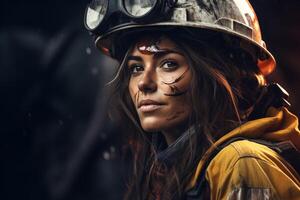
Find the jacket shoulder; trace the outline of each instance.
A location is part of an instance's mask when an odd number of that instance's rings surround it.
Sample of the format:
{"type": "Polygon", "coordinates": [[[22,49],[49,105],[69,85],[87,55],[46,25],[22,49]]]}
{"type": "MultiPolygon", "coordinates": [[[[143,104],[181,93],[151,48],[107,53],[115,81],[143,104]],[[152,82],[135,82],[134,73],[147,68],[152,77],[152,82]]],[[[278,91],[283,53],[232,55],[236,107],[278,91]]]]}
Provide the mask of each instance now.
{"type": "Polygon", "coordinates": [[[231,143],[223,148],[217,155],[213,158],[208,166],[208,169],[212,168],[216,165],[223,168],[227,170],[233,168],[237,163],[239,161],[242,159],[246,159],[250,160],[252,159],[256,159],[267,162],[271,162],[272,163],[274,159],[280,159],[280,157],[278,153],[266,146],[252,141],[246,140],[240,140],[231,143]]]}
{"type": "Polygon", "coordinates": [[[236,141],[223,148],[211,161],[206,170],[206,179],[209,183],[212,197],[212,199],[228,199],[230,195],[234,195],[235,190],[237,194],[246,188],[250,196],[252,192],[256,193],[267,194],[272,199],[296,199],[300,197],[300,187],[299,183],[293,174],[288,170],[286,161],[275,151],[264,145],[252,141],[244,140],[236,141]]]}

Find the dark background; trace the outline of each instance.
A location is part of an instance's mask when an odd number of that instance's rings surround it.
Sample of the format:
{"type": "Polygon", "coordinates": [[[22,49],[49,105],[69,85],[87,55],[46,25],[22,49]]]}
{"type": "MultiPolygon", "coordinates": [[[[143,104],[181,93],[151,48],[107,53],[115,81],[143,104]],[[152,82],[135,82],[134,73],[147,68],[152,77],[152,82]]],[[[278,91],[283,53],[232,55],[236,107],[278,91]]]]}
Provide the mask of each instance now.
{"type": "MultiPolygon", "coordinates": [[[[52,0],[37,1],[32,0],[22,1],[2,1],[0,5],[0,72],[1,102],[0,175],[0,199],[47,200],[68,200],[121,199],[122,192],[124,187],[124,168],[121,164],[117,146],[120,137],[118,127],[107,120],[106,111],[106,101],[107,93],[104,88],[104,84],[109,80],[116,63],[100,54],[94,47],[92,39],[83,27],[83,14],[88,1],[52,0]]],[[[299,116],[300,112],[299,94],[300,84],[300,55],[300,0],[251,0],[259,18],[264,38],[270,50],[277,59],[278,67],[268,80],[278,82],[287,89],[290,94],[291,110],[299,116]]]]}

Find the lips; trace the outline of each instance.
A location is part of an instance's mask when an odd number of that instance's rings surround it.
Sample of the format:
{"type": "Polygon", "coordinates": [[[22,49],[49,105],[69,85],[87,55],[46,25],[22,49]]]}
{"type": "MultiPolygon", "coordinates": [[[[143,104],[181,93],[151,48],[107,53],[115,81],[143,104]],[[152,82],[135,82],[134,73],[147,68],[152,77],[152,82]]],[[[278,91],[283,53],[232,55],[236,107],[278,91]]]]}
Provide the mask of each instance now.
{"type": "Polygon", "coordinates": [[[138,103],[138,109],[143,112],[151,112],[160,108],[163,104],[159,102],[153,100],[147,99],[148,100],[143,100],[138,103]]]}

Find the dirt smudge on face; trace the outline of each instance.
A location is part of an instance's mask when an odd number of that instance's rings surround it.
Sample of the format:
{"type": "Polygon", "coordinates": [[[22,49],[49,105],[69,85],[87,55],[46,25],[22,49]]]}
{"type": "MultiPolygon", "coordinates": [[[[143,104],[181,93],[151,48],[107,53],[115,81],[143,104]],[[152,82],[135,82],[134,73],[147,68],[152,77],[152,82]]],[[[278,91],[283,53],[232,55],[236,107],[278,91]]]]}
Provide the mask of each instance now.
{"type": "Polygon", "coordinates": [[[185,71],[184,71],[182,75],[181,75],[173,81],[169,83],[167,82],[162,81],[162,83],[169,86],[171,93],[164,93],[164,95],[169,96],[175,96],[173,97],[184,95],[189,90],[182,91],[180,90],[178,84],[179,86],[180,81],[184,79],[185,75],[189,70],[189,68],[185,71]]]}

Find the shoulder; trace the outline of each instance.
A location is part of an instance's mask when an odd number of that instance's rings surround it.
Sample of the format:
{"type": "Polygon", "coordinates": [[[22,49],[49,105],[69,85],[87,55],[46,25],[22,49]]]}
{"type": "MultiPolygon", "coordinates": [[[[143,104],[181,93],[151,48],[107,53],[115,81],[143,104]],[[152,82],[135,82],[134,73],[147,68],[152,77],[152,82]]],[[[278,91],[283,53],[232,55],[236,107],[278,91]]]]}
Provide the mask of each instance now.
{"type": "Polygon", "coordinates": [[[275,160],[279,160],[281,159],[278,153],[266,146],[252,141],[246,140],[240,140],[231,143],[222,149],[211,161],[208,167],[208,170],[217,166],[220,170],[226,170],[226,171],[230,170],[238,165],[242,162],[251,162],[255,160],[259,162],[264,162],[269,163],[271,166],[275,160]]]}
{"type": "Polygon", "coordinates": [[[231,143],[222,149],[214,158],[211,163],[215,163],[222,162],[223,165],[225,161],[229,163],[227,164],[235,165],[238,160],[245,158],[254,159],[258,159],[268,161],[268,158],[272,157],[273,158],[279,158],[279,155],[273,150],[266,146],[252,141],[246,140],[240,140],[231,143]]]}
{"type": "Polygon", "coordinates": [[[299,183],[291,172],[286,168],[287,163],[278,153],[266,146],[258,143],[246,140],[241,140],[239,141],[235,141],[224,148],[213,158],[208,166],[206,173],[206,178],[209,183],[212,194],[216,196],[228,197],[233,191],[246,188],[255,189],[253,188],[260,189],[262,193],[267,193],[275,199],[294,199],[295,196],[299,197],[300,193],[300,187],[299,183]],[[281,196],[283,195],[289,195],[287,196],[281,196]]]}

